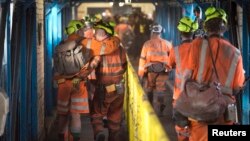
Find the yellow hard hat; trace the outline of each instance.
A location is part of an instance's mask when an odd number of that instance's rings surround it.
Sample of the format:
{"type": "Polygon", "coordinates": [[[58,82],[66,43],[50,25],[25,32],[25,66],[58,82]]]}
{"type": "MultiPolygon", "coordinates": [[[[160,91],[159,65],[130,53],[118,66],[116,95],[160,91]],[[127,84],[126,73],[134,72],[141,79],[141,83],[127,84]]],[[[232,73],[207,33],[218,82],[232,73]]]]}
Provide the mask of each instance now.
{"type": "Polygon", "coordinates": [[[94,18],[95,16],[95,20],[100,21],[102,19],[102,15],[99,13],[97,14],[95,14],[94,18]]]}
{"type": "Polygon", "coordinates": [[[195,20],[193,23],[192,19],[186,16],[182,18],[181,18],[177,27],[179,31],[184,32],[193,32],[197,30],[199,25],[198,24],[195,20]]]}
{"type": "Polygon", "coordinates": [[[92,19],[94,18],[88,15],[87,15],[81,20],[82,22],[83,24],[84,22],[84,29],[92,28],[94,24],[92,19]]]}
{"type": "Polygon", "coordinates": [[[65,33],[68,35],[72,34],[76,32],[80,29],[84,27],[84,25],[81,21],[77,20],[71,20],[68,24],[66,28],[65,29],[65,33]]]}
{"type": "Polygon", "coordinates": [[[205,12],[206,20],[205,18],[205,23],[210,20],[214,18],[221,18],[226,24],[227,22],[227,16],[226,12],[222,9],[213,7],[209,7],[205,12]]]}
{"type": "Polygon", "coordinates": [[[94,27],[97,28],[105,30],[105,32],[111,35],[114,35],[114,29],[115,23],[113,22],[108,22],[100,21],[102,22],[98,22],[96,26],[94,27]]]}
{"type": "Polygon", "coordinates": [[[127,22],[128,21],[128,17],[122,16],[119,18],[119,22],[127,22]]]}

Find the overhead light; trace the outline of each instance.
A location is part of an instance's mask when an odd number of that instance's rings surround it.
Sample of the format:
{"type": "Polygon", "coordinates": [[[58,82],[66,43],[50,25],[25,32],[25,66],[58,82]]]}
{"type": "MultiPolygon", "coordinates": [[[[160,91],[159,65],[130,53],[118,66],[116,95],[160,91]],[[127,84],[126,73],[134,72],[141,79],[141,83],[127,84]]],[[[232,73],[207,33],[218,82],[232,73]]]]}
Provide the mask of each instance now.
{"type": "Polygon", "coordinates": [[[102,16],[105,17],[106,15],[105,11],[104,13],[103,11],[102,16]]]}
{"type": "Polygon", "coordinates": [[[123,2],[119,2],[119,5],[120,7],[124,6],[125,3],[123,2]]]}
{"type": "Polygon", "coordinates": [[[109,5],[112,6],[113,6],[114,3],[113,2],[109,2],[109,5]]]}
{"type": "Polygon", "coordinates": [[[155,2],[155,6],[159,5],[157,4],[159,3],[155,2]]]}
{"type": "Polygon", "coordinates": [[[132,0],[125,0],[125,2],[126,4],[131,3],[132,0]]]}

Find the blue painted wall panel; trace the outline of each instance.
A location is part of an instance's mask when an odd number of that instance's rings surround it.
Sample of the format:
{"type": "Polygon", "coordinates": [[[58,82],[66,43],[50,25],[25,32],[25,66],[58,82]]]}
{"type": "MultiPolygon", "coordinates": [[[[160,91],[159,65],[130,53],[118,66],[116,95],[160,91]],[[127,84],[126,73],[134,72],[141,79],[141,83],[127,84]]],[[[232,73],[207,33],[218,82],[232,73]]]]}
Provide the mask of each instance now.
{"type": "Polygon", "coordinates": [[[155,21],[162,25],[165,29],[165,31],[162,35],[163,38],[168,40],[172,42],[174,46],[180,43],[180,36],[176,26],[177,26],[177,21],[175,21],[180,19],[182,15],[182,11],[181,7],[166,5],[168,4],[161,6],[160,6],[156,8],[156,16],[155,21]]]}
{"type": "MultiPolygon", "coordinates": [[[[39,124],[38,117],[38,101],[37,84],[37,60],[37,44],[36,39],[38,38],[34,35],[36,35],[36,30],[34,30],[33,33],[34,36],[32,38],[32,48],[31,53],[32,55],[31,60],[32,60],[30,65],[32,66],[31,73],[31,75],[30,75],[32,79],[31,80],[31,108],[31,137],[32,141],[37,140],[38,140],[38,122],[39,124]]],[[[34,25],[31,25],[37,29],[36,22],[34,22],[34,25]]]]}
{"type": "Polygon", "coordinates": [[[26,55],[27,57],[26,51],[27,53],[26,46],[26,21],[25,9],[23,9],[22,16],[22,21],[21,41],[21,58],[20,63],[21,61],[20,69],[20,73],[21,73],[19,82],[21,86],[20,96],[20,108],[19,112],[20,116],[19,122],[20,124],[19,128],[20,138],[21,141],[25,141],[28,140],[28,136],[27,119],[27,95],[26,91],[27,86],[26,75],[26,65],[30,65],[28,64],[26,64],[26,55]],[[22,128],[22,127],[26,127],[27,128],[22,128]]]}
{"type": "Polygon", "coordinates": [[[45,69],[45,81],[44,79],[45,87],[45,111],[46,115],[51,115],[52,113],[52,98],[52,79],[52,62],[51,64],[52,58],[52,39],[53,41],[52,34],[52,25],[51,14],[50,14],[46,16],[45,25],[46,40],[45,53],[45,61],[44,65],[45,69]]]}
{"type": "MultiPolygon", "coordinates": [[[[8,91],[6,91],[10,99],[9,99],[11,102],[11,82],[12,78],[11,71],[10,72],[11,68],[11,53],[10,40],[11,42],[10,36],[11,32],[10,27],[11,27],[10,22],[12,17],[10,13],[10,11],[8,12],[7,21],[6,31],[7,47],[7,74],[8,78],[6,82],[7,83],[7,87],[6,90],[8,91]]],[[[5,129],[9,129],[5,132],[7,133],[7,137],[10,139],[11,139],[11,135],[9,131],[10,131],[12,124],[11,126],[11,121],[10,114],[8,114],[7,123],[7,128],[5,129]]],[[[10,106],[9,108],[11,108],[10,106]]]]}
{"type": "MultiPolygon", "coordinates": [[[[242,35],[243,39],[243,60],[244,68],[246,72],[246,76],[249,76],[250,72],[249,63],[249,57],[250,53],[249,49],[250,45],[250,35],[249,30],[250,32],[248,25],[250,21],[247,20],[248,15],[249,13],[247,7],[247,3],[244,7],[243,5],[243,31],[242,35]]],[[[250,100],[249,87],[249,81],[243,93],[242,98],[242,120],[243,124],[250,124],[250,113],[249,115],[250,108],[250,104],[249,98],[250,100]]]]}
{"type": "Polygon", "coordinates": [[[53,88],[53,69],[52,62],[54,51],[55,46],[57,46],[62,39],[62,14],[60,10],[59,12],[58,5],[54,5],[51,9],[50,7],[50,11],[51,12],[47,13],[45,20],[46,18],[45,28],[46,38],[45,57],[45,98],[46,106],[45,104],[46,115],[49,116],[51,115],[56,105],[56,90],[57,89],[53,88]]]}

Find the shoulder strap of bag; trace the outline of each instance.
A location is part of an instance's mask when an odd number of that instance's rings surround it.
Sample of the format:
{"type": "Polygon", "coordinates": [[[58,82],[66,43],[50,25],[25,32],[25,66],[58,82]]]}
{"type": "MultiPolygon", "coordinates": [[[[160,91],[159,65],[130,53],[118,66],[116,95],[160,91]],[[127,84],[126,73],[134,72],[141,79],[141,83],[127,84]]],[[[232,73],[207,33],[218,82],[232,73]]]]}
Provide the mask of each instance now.
{"type": "Polygon", "coordinates": [[[77,44],[77,45],[81,44],[81,41],[86,38],[83,37],[81,37],[75,40],[77,44]]]}
{"type": "Polygon", "coordinates": [[[213,59],[213,55],[211,47],[208,39],[204,39],[208,42],[209,51],[210,49],[210,54],[212,62],[213,68],[217,79],[219,82],[219,77],[217,72],[216,65],[215,64],[218,57],[219,50],[220,46],[220,43],[218,43],[218,47],[216,53],[215,59],[213,59]]]}

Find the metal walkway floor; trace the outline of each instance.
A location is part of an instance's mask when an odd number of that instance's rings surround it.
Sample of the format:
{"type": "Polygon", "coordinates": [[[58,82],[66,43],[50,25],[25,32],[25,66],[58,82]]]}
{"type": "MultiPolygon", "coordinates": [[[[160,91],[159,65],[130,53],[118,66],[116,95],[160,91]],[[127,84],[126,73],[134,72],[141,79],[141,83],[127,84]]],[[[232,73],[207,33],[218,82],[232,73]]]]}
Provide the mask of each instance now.
{"type": "MultiPolygon", "coordinates": [[[[172,94],[169,94],[168,97],[167,105],[164,112],[164,115],[160,117],[159,118],[163,126],[170,141],[177,141],[174,125],[172,118],[172,94]]],[[[90,117],[86,115],[85,115],[81,117],[82,121],[82,128],[81,137],[81,141],[94,141],[92,127],[90,121],[90,117]]],[[[54,125],[52,128],[50,133],[45,141],[57,141],[57,128],[56,121],[54,125]]],[[[119,141],[128,141],[128,134],[126,126],[124,122],[121,130],[122,134],[121,139],[123,139],[119,141]]],[[[108,132],[106,129],[106,134],[108,134],[108,132]]]]}
{"type": "MultiPolygon", "coordinates": [[[[91,125],[90,121],[90,117],[85,115],[81,117],[82,122],[82,126],[81,139],[80,141],[94,141],[93,134],[92,126],[91,125]]],[[[46,140],[45,138],[45,141],[55,141],[59,140],[57,138],[57,124],[55,123],[52,128],[51,131],[48,136],[46,140]]],[[[126,130],[126,126],[127,125],[123,124],[125,126],[122,126],[121,131],[122,134],[121,137],[123,140],[120,141],[128,141],[128,135],[126,130]]],[[[106,137],[108,136],[108,131],[109,130],[105,129],[106,137]]]]}

